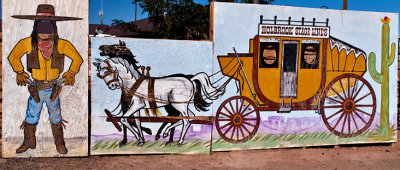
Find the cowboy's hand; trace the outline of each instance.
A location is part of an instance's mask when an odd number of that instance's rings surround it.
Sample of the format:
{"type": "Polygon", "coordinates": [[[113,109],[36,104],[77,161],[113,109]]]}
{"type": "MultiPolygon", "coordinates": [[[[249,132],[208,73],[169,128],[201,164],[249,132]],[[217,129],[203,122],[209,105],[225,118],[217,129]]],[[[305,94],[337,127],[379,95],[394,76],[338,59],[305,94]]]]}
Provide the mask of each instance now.
{"type": "Polygon", "coordinates": [[[17,84],[21,86],[25,86],[29,83],[27,79],[29,78],[29,76],[26,72],[22,71],[22,72],[17,73],[17,84]]]}
{"type": "Polygon", "coordinates": [[[69,72],[65,72],[62,77],[66,78],[65,79],[64,83],[66,84],[64,85],[69,85],[73,86],[75,81],[75,74],[71,73],[73,72],[67,71],[69,72]]]}

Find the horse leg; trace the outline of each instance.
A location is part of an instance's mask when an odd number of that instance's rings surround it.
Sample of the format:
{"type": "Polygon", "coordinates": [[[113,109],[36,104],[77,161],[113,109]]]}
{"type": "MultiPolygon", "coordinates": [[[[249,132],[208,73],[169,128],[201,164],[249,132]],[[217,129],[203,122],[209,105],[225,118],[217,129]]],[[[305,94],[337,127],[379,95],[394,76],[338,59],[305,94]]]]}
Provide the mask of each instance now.
{"type": "MultiPolygon", "coordinates": [[[[167,104],[169,105],[164,106],[165,109],[168,114],[168,116],[179,116],[180,114],[180,112],[174,108],[171,104],[167,104]]],[[[168,123],[163,123],[159,129],[156,135],[155,139],[158,140],[160,137],[160,133],[161,135],[162,131],[168,123]]],[[[170,138],[168,142],[167,141],[167,145],[168,143],[172,143],[173,141],[173,139],[175,128],[171,128],[170,138]]]]}
{"type": "MultiPolygon", "coordinates": [[[[188,119],[183,119],[173,124],[168,127],[167,128],[164,133],[163,136],[164,138],[168,136],[169,132],[173,133],[175,131],[173,130],[172,132],[172,129],[175,129],[175,127],[183,124],[182,130],[180,138],[178,145],[181,146],[183,144],[184,138],[188,129],[189,128],[191,124],[188,119]]],[[[172,139],[171,138],[171,137],[170,136],[170,140],[172,140],[173,140],[173,136],[172,139]]],[[[172,136],[174,135],[170,135],[172,136]]]]}
{"type": "Polygon", "coordinates": [[[159,141],[160,135],[161,133],[164,128],[168,123],[163,123],[160,128],[159,128],[155,137],[156,142],[158,139],[159,141]]]}
{"type": "MultiPolygon", "coordinates": [[[[183,144],[185,136],[187,132],[187,131],[191,124],[189,120],[190,119],[182,119],[182,124],[183,124],[180,138],[178,144],[178,146],[181,146],[183,144]]],[[[189,111],[188,107],[188,103],[184,103],[180,104],[173,104],[174,107],[178,110],[179,110],[183,117],[184,116],[189,116],[191,114],[195,115],[192,113],[188,113],[192,111],[189,111]]]]}
{"type": "MultiPolygon", "coordinates": [[[[127,102],[123,95],[121,95],[121,99],[120,101],[121,105],[118,107],[121,107],[121,109],[124,114],[125,115],[129,109],[130,107],[129,108],[130,103],[127,102]]],[[[141,128],[142,128],[144,132],[150,135],[152,135],[152,133],[151,129],[147,128],[142,126],[141,128]]],[[[135,122],[129,122],[130,125],[136,128],[137,128],[137,126],[135,122]]]]}
{"type": "MultiPolygon", "coordinates": [[[[152,132],[150,128],[148,128],[141,126],[142,130],[147,134],[152,135],[152,132]]],[[[129,122],[131,125],[132,126],[136,128],[137,128],[137,126],[135,122],[129,122]]]]}
{"type": "MultiPolygon", "coordinates": [[[[170,135],[169,141],[164,145],[166,145],[172,143],[173,143],[173,139],[175,130],[175,127],[174,127],[170,129],[172,130],[171,131],[169,135],[170,135]]],[[[195,115],[192,111],[188,109],[189,116],[195,116],[195,115]]]]}
{"type": "Polygon", "coordinates": [[[165,131],[164,130],[163,138],[166,138],[169,134],[171,129],[176,127],[177,126],[182,125],[183,124],[183,120],[180,120],[174,123],[168,127],[167,127],[165,131]]]}
{"type": "MultiPolygon", "coordinates": [[[[136,133],[137,137],[137,140],[140,142],[136,145],[138,146],[142,146],[144,144],[144,140],[143,131],[142,131],[140,119],[138,117],[140,116],[140,112],[139,110],[145,106],[145,104],[143,100],[142,101],[139,97],[135,97],[131,99],[133,100],[132,101],[131,106],[126,113],[126,115],[132,116],[134,117],[136,126],[138,130],[136,133]]],[[[132,126],[131,128],[133,129],[132,126]]],[[[129,130],[129,127],[128,128],[129,130]]]]}
{"type": "Polygon", "coordinates": [[[124,125],[122,125],[123,129],[123,140],[120,142],[119,147],[121,148],[125,146],[126,146],[127,142],[127,127],[124,125]]]}
{"type": "Polygon", "coordinates": [[[167,145],[171,143],[173,143],[173,139],[175,130],[175,126],[174,128],[171,128],[169,141],[168,142],[167,141],[165,145],[167,145]]]}
{"type": "Polygon", "coordinates": [[[181,146],[183,144],[185,136],[187,132],[187,131],[191,124],[189,120],[188,119],[184,119],[183,122],[182,130],[179,142],[178,141],[178,146],[181,146]]]}
{"type": "Polygon", "coordinates": [[[194,117],[195,115],[189,108],[188,111],[189,116],[190,116],[194,117]]]}
{"type": "Polygon", "coordinates": [[[138,132],[129,124],[128,119],[129,118],[124,117],[123,118],[122,117],[120,121],[123,125],[123,126],[130,130],[134,135],[137,140],[139,140],[138,132]]]}
{"type": "MultiPolygon", "coordinates": [[[[138,126],[137,125],[138,129],[138,130],[140,138],[139,143],[138,142],[137,146],[139,146],[139,147],[143,145],[145,140],[144,137],[143,132],[141,128],[141,123],[139,118],[135,118],[135,122],[138,126]]],[[[139,110],[135,112],[134,115],[136,117],[138,117],[140,115],[140,111],[139,110]]]]}

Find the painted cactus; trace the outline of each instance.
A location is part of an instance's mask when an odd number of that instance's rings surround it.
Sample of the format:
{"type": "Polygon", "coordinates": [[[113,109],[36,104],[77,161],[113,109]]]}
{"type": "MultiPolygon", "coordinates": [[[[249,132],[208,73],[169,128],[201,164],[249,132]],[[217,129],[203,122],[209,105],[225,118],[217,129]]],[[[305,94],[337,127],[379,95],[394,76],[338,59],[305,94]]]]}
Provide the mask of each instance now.
{"type": "Polygon", "coordinates": [[[381,103],[380,124],[381,130],[383,136],[389,135],[390,128],[389,121],[389,66],[393,64],[395,56],[395,50],[396,46],[394,42],[391,45],[391,50],[389,55],[389,47],[390,39],[389,35],[390,33],[390,29],[389,25],[390,19],[387,17],[381,20],[383,24],[382,27],[382,37],[381,68],[381,73],[378,73],[375,66],[376,64],[376,56],[374,52],[370,52],[368,59],[368,69],[371,76],[377,83],[381,84],[381,103]]]}

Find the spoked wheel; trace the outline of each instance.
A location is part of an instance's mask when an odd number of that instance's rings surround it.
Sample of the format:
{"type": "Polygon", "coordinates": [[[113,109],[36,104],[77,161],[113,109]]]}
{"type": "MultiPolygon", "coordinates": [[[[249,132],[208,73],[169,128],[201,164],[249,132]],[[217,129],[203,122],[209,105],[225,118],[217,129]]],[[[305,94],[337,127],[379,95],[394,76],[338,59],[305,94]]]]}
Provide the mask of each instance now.
{"type": "Polygon", "coordinates": [[[343,74],[343,75],[336,77],[326,88],[323,95],[321,103],[321,112],[323,120],[329,130],[333,132],[336,135],[342,137],[353,137],[360,134],[370,127],[374,119],[376,108],[376,97],[374,91],[369,83],[363,78],[355,74],[343,74]]]}
{"type": "Polygon", "coordinates": [[[234,96],[224,101],[220,106],[217,112],[215,124],[216,124],[216,128],[220,136],[226,141],[231,143],[235,143],[244,142],[253,137],[256,133],[258,129],[260,122],[260,115],[255,103],[249,99],[245,97],[239,96],[234,96]]]}

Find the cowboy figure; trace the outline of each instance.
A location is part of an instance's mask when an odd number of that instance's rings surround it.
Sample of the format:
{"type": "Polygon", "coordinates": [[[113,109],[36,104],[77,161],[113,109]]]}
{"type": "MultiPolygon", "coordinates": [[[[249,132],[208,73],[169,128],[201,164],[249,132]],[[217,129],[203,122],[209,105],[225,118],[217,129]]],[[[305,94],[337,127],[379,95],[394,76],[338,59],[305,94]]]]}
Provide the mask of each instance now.
{"type": "Polygon", "coordinates": [[[24,140],[22,144],[16,151],[16,153],[22,153],[29,149],[36,149],[36,144],[35,131],[39,120],[43,103],[46,103],[47,108],[57,151],[62,154],[67,154],[68,151],[65,145],[63,134],[63,123],[61,114],[59,94],[61,90],[61,84],[62,80],[66,85],[73,85],[75,80],[75,75],[79,70],[83,60],[80,55],[72,44],[66,40],[58,38],[56,21],[76,20],[80,20],[81,18],[59,16],[55,16],[54,6],[46,4],[38,5],[36,15],[15,15],[11,17],[22,19],[34,20],[33,30],[30,36],[19,41],[15,46],[8,57],[10,63],[17,76],[17,84],[23,86],[28,85],[28,90],[30,94],[27,107],[25,120],[21,126],[24,130],[24,140]],[[64,70],[64,56],[69,57],[72,61],[69,69],[62,75],[63,79],[58,79],[64,70]],[[25,71],[20,59],[26,52],[27,56],[26,70],[30,73],[31,77],[25,71]],[[29,78],[32,77],[33,81],[29,78]]]}

